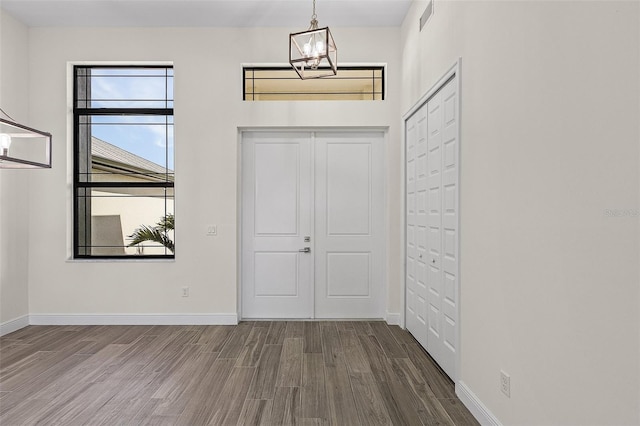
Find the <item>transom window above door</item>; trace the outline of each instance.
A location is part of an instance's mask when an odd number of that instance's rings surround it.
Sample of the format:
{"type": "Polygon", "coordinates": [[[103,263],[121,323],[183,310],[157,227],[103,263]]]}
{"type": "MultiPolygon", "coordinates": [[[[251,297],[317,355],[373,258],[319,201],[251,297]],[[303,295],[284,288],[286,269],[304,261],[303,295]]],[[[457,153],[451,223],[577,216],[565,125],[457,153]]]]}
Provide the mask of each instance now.
{"type": "Polygon", "coordinates": [[[333,100],[337,101],[358,100],[385,100],[385,66],[348,66],[338,67],[337,75],[328,77],[301,80],[297,73],[291,67],[271,66],[244,66],[243,71],[243,101],[284,101],[307,100],[333,100]]]}

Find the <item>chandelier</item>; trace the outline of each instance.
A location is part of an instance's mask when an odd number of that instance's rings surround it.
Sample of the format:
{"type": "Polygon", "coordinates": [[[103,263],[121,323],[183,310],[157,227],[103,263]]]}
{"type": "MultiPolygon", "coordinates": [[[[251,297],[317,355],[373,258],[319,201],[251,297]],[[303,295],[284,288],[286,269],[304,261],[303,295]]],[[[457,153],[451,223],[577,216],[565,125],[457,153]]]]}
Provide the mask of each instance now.
{"type": "Polygon", "coordinates": [[[316,12],[316,1],[313,0],[313,12],[308,30],[290,34],[289,39],[289,61],[301,79],[321,78],[322,77],[337,75],[337,49],[334,40],[328,27],[318,28],[318,24],[316,12]]]}
{"type": "Polygon", "coordinates": [[[0,109],[1,112],[11,120],[0,118],[0,168],[51,168],[51,134],[37,130],[15,122],[13,119],[0,109]]]}

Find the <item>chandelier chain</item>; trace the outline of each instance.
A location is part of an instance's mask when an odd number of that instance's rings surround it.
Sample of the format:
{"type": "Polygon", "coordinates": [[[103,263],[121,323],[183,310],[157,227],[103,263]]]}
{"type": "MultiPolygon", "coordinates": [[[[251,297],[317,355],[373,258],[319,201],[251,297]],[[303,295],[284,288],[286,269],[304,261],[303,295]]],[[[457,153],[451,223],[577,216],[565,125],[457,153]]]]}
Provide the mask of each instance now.
{"type": "Polygon", "coordinates": [[[318,24],[316,10],[316,0],[313,0],[313,13],[312,15],[309,29],[316,29],[318,28],[318,24]]]}

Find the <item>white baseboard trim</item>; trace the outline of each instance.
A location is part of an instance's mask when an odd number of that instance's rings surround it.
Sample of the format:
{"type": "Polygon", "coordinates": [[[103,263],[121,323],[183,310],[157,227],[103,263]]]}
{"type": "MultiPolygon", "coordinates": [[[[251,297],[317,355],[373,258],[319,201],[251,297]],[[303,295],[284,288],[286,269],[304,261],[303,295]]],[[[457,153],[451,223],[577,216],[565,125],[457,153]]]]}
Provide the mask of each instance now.
{"type": "Polygon", "coordinates": [[[232,314],[33,314],[29,316],[29,323],[33,325],[238,325],[238,319],[237,314],[232,314]]]}
{"type": "Polygon", "coordinates": [[[23,316],[13,319],[0,324],[0,336],[3,336],[7,334],[11,333],[27,326],[30,324],[28,315],[23,315],[23,316]]]}
{"type": "Polygon", "coordinates": [[[468,387],[464,382],[461,381],[455,384],[455,392],[461,402],[465,405],[480,424],[484,426],[503,426],[500,422],[472,391],[468,387]]]}
{"type": "Polygon", "coordinates": [[[398,313],[393,313],[387,312],[386,315],[386,321],[388,325],[400,325],[401,323],[401,315],[398,313]]]}

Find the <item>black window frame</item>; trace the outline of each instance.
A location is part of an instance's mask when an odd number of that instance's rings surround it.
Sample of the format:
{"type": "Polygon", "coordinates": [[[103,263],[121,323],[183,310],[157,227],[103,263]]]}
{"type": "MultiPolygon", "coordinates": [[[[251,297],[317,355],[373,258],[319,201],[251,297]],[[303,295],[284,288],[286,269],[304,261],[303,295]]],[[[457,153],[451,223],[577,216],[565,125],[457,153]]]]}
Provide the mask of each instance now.
{"type": "MultiPolygon", "coordinates": [[[[301,80],[291,66],[281,66],[277,65],[271,66],[266,65],[256,66],[246,65],[242,67],[242,100],[250,102],[266,102],[301,101],[308,101],[303,99],[297,100],[284,99],[270,100],[265,100],[255,99],[256,92],[247,93],[247,89],[246,85],[247,79],[247,72],[254,71],[291,71],[294,73],[291,78],[283,78],[281,79],[301,80]],[[253,99],[248,99],[251,94],[253,99]]],[[[375,91],[371,93],[373,99],[362,99],[358,101],[384,101],[386,97],[386,92],[385,88],[386,82],[386,65],[350,65],[348,66],[337,66],[338,74],[335,76],[323,77],[324,79],[333,80],[351,79],[349,78],[341,78],[338,73],[342,70],[348,71],[351,70],[363,70],[372,72],[372,80],[376,80],[375,72],[380,70],[381,88],[380,92],[375,91]],[[376,94],[380,96],[380,99],[375,99],[376,94]]],[[[293,94],[326,94],[331,95],[337,93],[313,92],[309,93],[303,92],[290,92],[293,94]]],[[[340,102],[346,100],[340,99],[326,99],[320,101],[333,101],[340,102]]],[[[284,93],[289,95],[289,92],[284,93]]],[[[350,94],[345,92],[344,94],[350,94]]]]}
{"type": "MultiPolygon", "coordinates": [[[[160,69],[173,70],[173,65],[101,65],[73,65],[73,203],[73,259],[102,259],[121,260],[144,259],[175,259],[175,251],[168,254],[135,254],[113,255],[100,255],[81,253],[80,247],[89,247],[90,251],[92,246],[80,246],[80,238],[79,225],[81,216],[79,210],[78,200],[80,197],[79,193],[81,189],[126,187],[131,188],[170,188],[173,192],[175,187],[174,179],[155,182],[101,182],[83,181],[80,177],[80,157],[81,143],[80,130],[81,122],[80,117],[105,116],[121,116],[125,115],[138,116],[144,116],[148,115],[170,117],[174,117],[173,99],[171,99],[172,107],[160,108],[103,108],[79,107],[79,69],[160,69]]],[[[165,167],[168,175],[168,163],[165,167]]],[[[175,195],[171,198],[175,200],[175,195]]]]}

